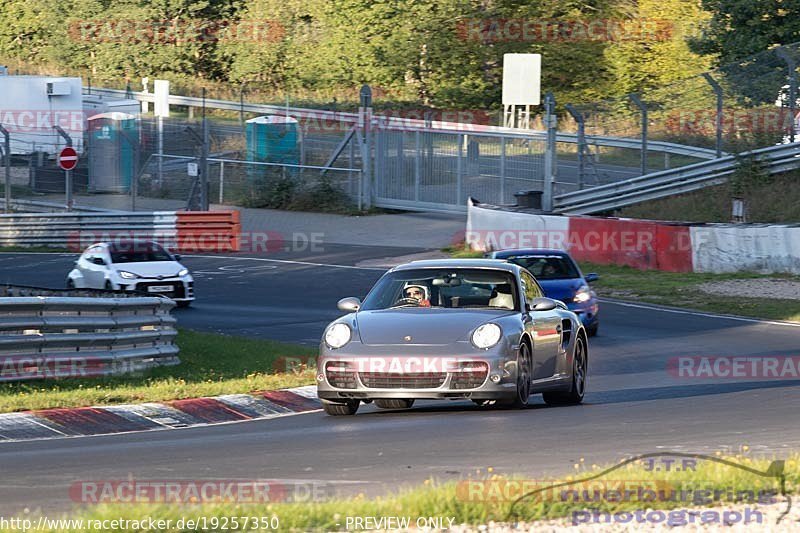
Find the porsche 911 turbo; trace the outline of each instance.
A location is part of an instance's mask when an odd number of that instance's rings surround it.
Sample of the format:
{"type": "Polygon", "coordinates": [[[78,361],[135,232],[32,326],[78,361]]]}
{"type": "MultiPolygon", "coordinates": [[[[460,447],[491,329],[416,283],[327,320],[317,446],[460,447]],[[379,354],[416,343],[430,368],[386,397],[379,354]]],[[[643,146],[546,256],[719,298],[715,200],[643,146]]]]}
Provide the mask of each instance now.
{"type": "Polygon", "coordinates": [[[319,397],[329,415],[354,415],[362,402],[373,402],[380,408],[408,408],[418,399],[469,399],[478,404],[517,408],[525,406],[531,394],[542,393],[547,404],[576,404],[582,402],[586,385],[588,358],[587,333],[580,319],[561,302],[544,297],[544,292],[531,273],[521,266],[501,260],[480,259],[414,261],[394,268],[381,277],[362,302],[354,297],[343,298],[338,304],[339,309],[349,313],[329,324],[321,342],[316,377],[319,397]]]}

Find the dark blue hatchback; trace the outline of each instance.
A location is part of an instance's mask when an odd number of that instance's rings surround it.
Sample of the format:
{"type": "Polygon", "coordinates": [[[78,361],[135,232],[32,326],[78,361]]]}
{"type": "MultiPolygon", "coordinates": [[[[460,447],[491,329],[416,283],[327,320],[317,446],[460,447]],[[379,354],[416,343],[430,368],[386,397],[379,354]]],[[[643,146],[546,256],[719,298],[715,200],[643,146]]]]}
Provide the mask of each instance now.
{"type": "Polygon", "coordinates": [[[598,279],[598,275],[593,273],[583,275],[575,261],[565,251],[550,249],[510,249],[488,253],[487,257],[497,259],[503,259],[519,265],[529,270],[542,287],[547,297],[563,301],[571,311],[575,312],[581,319],[589,335],[596,335],[599,325],[598,313],[599,307],[596,293],[590,288],[589,283],[598,279]]]}

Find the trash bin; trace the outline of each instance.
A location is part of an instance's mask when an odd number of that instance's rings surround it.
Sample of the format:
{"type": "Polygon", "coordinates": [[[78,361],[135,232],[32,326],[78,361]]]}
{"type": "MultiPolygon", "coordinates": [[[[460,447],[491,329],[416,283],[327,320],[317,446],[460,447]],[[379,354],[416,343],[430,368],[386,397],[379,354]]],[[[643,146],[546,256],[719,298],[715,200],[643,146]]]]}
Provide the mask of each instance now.
{"type": "Polygon", "coordinates": [[[542,209],[542,199],[543,191],[531,190],[526,191],[520,191],[514,194],[518,207],[525,208],[538,209],[542,209]]]}

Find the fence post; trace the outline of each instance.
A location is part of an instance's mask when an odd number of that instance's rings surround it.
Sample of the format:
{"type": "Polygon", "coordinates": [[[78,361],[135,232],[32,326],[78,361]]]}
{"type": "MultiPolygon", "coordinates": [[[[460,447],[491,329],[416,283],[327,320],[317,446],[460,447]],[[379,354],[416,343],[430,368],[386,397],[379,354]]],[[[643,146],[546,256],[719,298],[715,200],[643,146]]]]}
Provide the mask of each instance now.
{"type": "Polygon", "coordinates": [[[4,145],[5,167],[5,212],[10,214],[11,210],[11,165],[10,142],[10,134],[0,123],[0,132],[4,137],[4,145]]]}
{"type": "Polygon", "coordinates": [[[716,96],[716,121],[715,125],[716,129],[716,157],[719,158],[722,154],[722,135],[723,113],[723,90],[719,83],[708,73],[703,73],[702,75],[711,86],[716,96]]]}
{"type": "Polygon", "coordinates": [[[636,93],[632,93],[628,96],[641,112],[641,175],[647,174],[647,154],[648,150],[647,146],[648,136],[648,111],[645,104],[636,93]]]}
{"type": "Polygon", "coordinates": [[[419,130],[415,130],[415,146],[414,169],[415,182],[414,197],[415,201],[419,201],[420,186],[421,178],[421,168],[420,153],[421,149],[420,134],[419,130]]]}
{"type": "Polygon", "coordinates": [[[542,199],[542,209],[546,212],[551,212],[553,208],[553,191],[555,183],[556,153],[556,136],[557,120],[555,114],[555,99],[552,93],[547,93],[544,100],[545,112],[545,125],[547,132],[547,144],[545,152],[545,160],[544,179],[542,199]]]}
{"type": "MultiPolygon", "coordinates": [[[[65,170],[65,195],[66,211],[72,211],[73,206],[72,189],[72,170],[65,170]]],[[[71,138],[60,126],[56,125],[52,127],[66,140],[66,146],[70,147],[73,145],[71,138]]]]}
{"type": "Polygon", "coordinates": [[[200,165],[201,167],[201,189],[200,193],[201,207],[203,211],[209,211],[209,168],[208,164],[209,142],[208,122],[206,119],[206,88],[202,87],[202,129],[203,139],[200,165]]]}
{"type": "Polygon", "coordinates": [[[505,177],[506,155],[506,140],[505,136],[501,136],[500,141],[500,199],[499,203],[501,204],[505,203],[505,177]]]}
{"type": "Polygon", "coordinates": [[[219,177],[220,181],[219,190],[219,204],[224,204],[224,161],[220,161],[220,168],[219,177]]]}
{"type": "Polygon", "coordinates": [[[456,206],[461,204],[463,172],[463,147],[464,135],[460,133],[457,138],[458,149],[457,154],[456,179],[456,206]]]}
{"type": "Polygon", "coordinates": [[[371,131],[372,109],[372,91],[368,84],[364,84],[360,91],[359,125],[361,130],[360,133],[362,139],[361,146],[362,170],[362,193],[364,197],[363,205],[368,209],[372,206],[372,192],[370,166],[371,160],[371,131]]]}
{"type": "Polygon", "coordinates": [[[566,104],[565,108],[575,120],[577,124],[577,147],[578,169],[578,190],[584,189],[585,161],[586,142],[585,135],[585,118],[582,113],[570,104],[566,104]]]}
{"type": "Polygon", "coordinates": [[[789,104],[791,125],[790,126],[790,142],[795,143],[796,127],[796,105],[798,84],[797,75],[797,62],[792,56],[788,54],[784,48],[781,47],[776,49],[777,55],[786,63],[789,70],[789,104]]]}

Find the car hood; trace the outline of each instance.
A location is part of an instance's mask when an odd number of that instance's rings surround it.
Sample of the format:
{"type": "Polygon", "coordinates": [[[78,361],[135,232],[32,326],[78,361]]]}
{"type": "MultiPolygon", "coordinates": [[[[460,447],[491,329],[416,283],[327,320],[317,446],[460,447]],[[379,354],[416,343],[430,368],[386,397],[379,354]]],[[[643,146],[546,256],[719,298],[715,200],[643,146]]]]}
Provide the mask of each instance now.
{"type": "Polygon", "coordinates": [[[168,277],[174,277],[180,270],[184,268],[181,264],[175,261],[153,261],[149,262],[116,263],[111,266],[118,271],[125,271],[133,273],[142,277],[155,277],[159,276],[168,277]]]}
{"type": "Polygon", "coordinates": [[[575,294],[580,287],[586,284],[582,278],[574,278],[572,279],[546,280],[538,280],[545,293],[546,297],[559,300],[572,300],[575,294]]]}
{"type": "Polygon", "coordinates": [[[470,332],[482,324],[516,312],[505,310],[484,310],[480,309],[464,310],[428,308],[405,308],[367,311],[357,312],[356,321],[361,342],[366,345],[385,345],[389,344],[406,345],[445,345],[468,339],[470,332]],[[410,336],[412,340],[406,341],[405,336],[410,336]]]}

